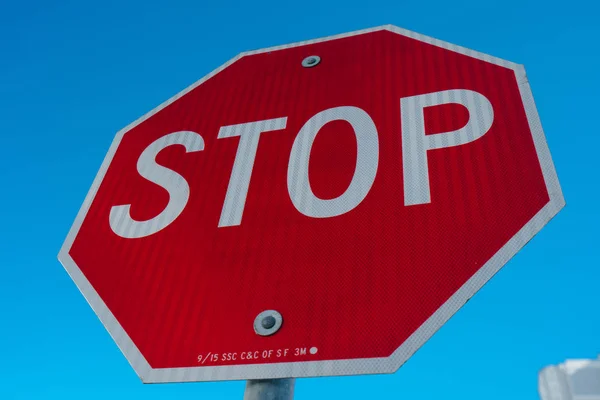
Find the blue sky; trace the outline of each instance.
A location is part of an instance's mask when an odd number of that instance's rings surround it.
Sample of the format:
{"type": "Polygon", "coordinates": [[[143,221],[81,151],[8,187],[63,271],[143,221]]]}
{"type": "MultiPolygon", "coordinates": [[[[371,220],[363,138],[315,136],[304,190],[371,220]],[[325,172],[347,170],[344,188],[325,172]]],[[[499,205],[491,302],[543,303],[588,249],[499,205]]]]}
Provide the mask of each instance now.
{"type": "Polygon", "coordinates": [[[600,138],[597,119],[600,78],[598,4],[576,0],[563,3],[515,0],[501,1],[358,2],[350,1],[326,3],[306,1],[292,5],[277,1],[256,3],[177,1],[160,4],[148,1],[58,2],[26,1],[0,3],[0,206],[4,213],[0,235],[0,307],[1,313],[0,399],[165,399],[242,399],[244,382],[143,385],[57,260],[57,253],[116,132],[241,51],[325,36],[389,23],[525,65],[568,206],[462,309],[413,358],[394,375],[302,379],[297,382],[295,399],[337,398],[420,399],[537,399],[537,371],[547,364],[579,357],[595,357],[600,351],[600,263],[597,228],[600,222],[597,204],[600,138]]]}

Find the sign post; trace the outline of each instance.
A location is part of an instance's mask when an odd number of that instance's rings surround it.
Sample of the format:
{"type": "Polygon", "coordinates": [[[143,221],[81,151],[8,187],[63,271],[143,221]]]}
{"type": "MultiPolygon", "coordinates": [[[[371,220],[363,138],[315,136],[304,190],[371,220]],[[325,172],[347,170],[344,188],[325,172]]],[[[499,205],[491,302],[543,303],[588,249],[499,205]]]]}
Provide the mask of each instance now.
{"type": "Polygon", "coordinates": [[[119,132],[115,138],[59,254],[59,259],[144,383],[249,379],[246,398],[259,398],[265,390],[291,397],[294,377],[393,373],[559,212],[565,203],[523,66],[391,26],[383,27],[241,54],[119,132]]]}
{"type": "Polygon", "coordinates": [[[294,378],[284,378],[282,379],[250,380],[247,382],[244,396],[244,400],[293,400],[295,380],[294,378]]]}

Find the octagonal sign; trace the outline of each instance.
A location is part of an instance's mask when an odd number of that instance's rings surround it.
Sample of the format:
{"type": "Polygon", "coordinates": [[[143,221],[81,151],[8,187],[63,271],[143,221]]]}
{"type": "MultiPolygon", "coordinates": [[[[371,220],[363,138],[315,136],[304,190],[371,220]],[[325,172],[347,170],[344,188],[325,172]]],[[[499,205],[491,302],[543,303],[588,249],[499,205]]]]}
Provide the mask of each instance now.
{"type": "Polygon", "coordinates": [[[387,26],[313,41],[243,53],[118,133],[58,257],[144,383],[384,373],[394,372],[565,205],[523,67],[518,65],[391,26],[387,26]]]}

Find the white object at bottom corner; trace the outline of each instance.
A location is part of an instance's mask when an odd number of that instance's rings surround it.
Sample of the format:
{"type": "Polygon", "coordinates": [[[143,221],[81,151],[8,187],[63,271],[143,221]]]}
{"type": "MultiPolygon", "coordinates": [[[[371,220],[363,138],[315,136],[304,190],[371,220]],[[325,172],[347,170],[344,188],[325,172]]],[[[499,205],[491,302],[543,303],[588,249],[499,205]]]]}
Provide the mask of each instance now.
{"type": "Polygon", "coordinates": [[[597,359],[575,359],[567,360],[562,364],[545,367],[539,374],[538,386],[541,400],[600,400],[600,355],[597,359]]]}

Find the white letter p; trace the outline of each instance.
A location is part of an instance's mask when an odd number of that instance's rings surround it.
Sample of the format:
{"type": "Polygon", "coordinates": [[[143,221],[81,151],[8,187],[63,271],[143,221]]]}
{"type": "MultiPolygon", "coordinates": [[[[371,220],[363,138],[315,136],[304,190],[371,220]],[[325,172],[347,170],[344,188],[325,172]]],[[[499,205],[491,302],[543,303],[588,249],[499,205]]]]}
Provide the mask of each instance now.
{"type": "Polygon", "coordinates": [[[452,147],[472,142],[487,133],[493,123],[494,115],[492,106],[488,99],[478,92],[462,89],[443,91],[408,97],[401,99],[402,147],[404,186],[405,206],[430,203],[431,199],[427,152],[428,150],[452,147]],[[469,111],[469,120],[465,126],[455,131],[426,135],[424,121],[424,108],[434,106],[453,103],[463,105],[469,111]]]}

